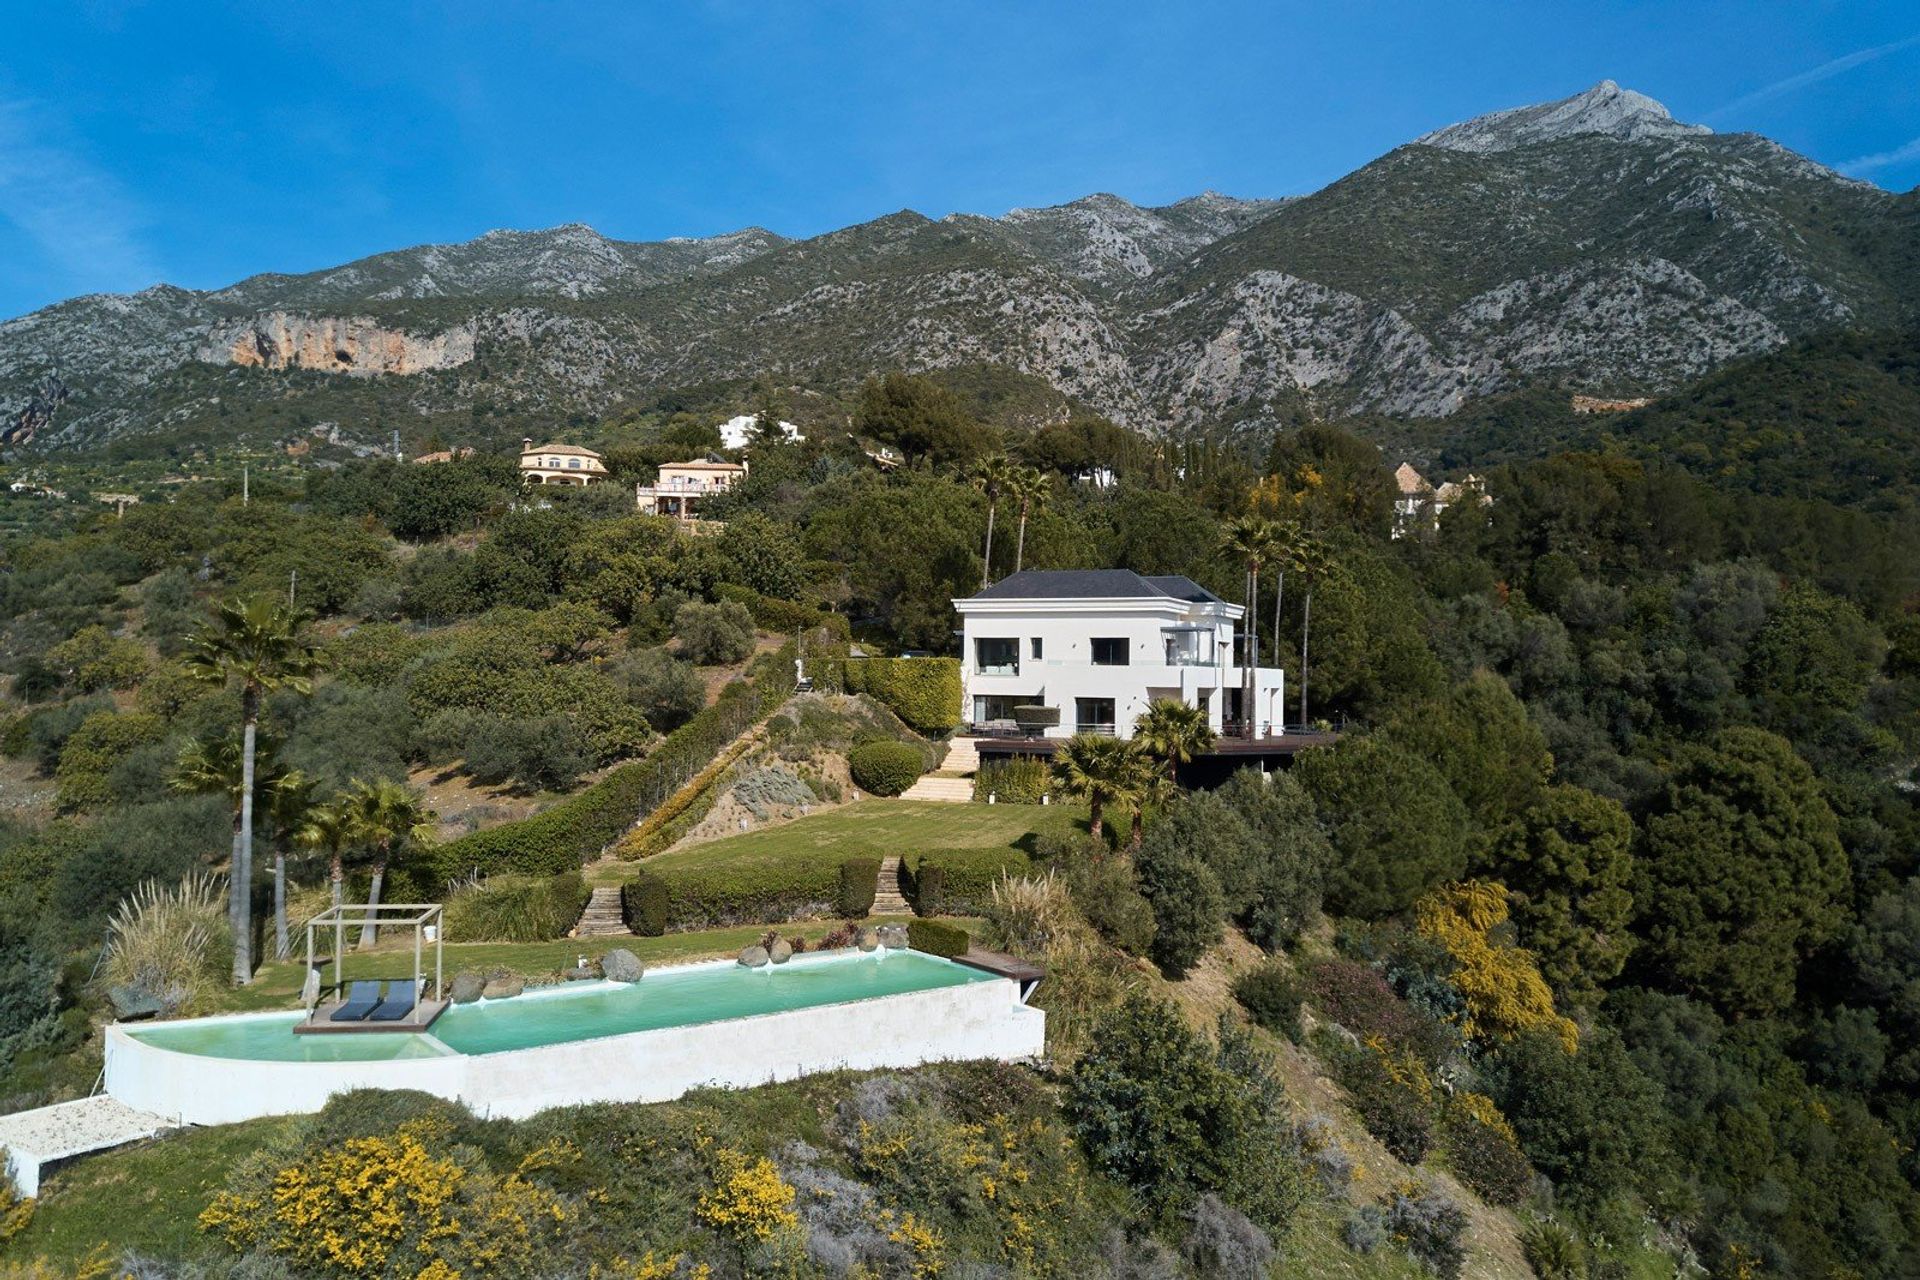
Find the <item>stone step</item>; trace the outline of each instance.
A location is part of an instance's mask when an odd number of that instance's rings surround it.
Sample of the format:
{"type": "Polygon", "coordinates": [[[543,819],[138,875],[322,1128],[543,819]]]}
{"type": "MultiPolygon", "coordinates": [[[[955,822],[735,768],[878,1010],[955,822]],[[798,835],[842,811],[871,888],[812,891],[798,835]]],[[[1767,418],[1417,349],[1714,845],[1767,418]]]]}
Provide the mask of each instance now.
{"type": "Polygon", "coordinates": [[[625,922],[620,887],[597,887],[592,890],[589,900],[572,934],[577,937],[630,936],[631,932],[625,922]]]}
{"type": "Polygon", "coordinates": [[[958,777],[945,777],[934,774],[921,776],[901,797],[909,800],[954,803],[967,803],[973,799],[973,783],[971,779],[958,777]]]}
{"type": "Polygon", "coordinates": [[[877,888],[871,915],[902,915],[911,913],[911,908],[903,893],[900,879],[901,865],[899,856],[890,856],[884,859],[878,877],[877,888]]]}

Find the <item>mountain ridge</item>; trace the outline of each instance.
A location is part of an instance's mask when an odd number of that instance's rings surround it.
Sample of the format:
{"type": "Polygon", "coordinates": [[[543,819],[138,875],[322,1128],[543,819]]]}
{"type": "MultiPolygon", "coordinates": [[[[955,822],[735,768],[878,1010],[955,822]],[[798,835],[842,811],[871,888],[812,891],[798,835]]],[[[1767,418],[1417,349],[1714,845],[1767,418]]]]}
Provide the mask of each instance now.
{"type": "Polygon", "coordinates": [[[1044,380],[1072,401],[1130,424],[1172,431],[1361,411],[1444,417],[1475,398],[1551,381],[1602,394],[1649,394],[1812,331],[1910,322],[1920,301],[1920,202],[1842,177],[1756,134],[1719,134],[1677,121],[1657,102],[1607,81],[1563,100],[1494,113],[1427,133],[1309,195],[1268,201],[1204,193],[1155,207],[1099,192],[1062,205],[932,218],[910,209],[800,240],[759,228],[661,241],[616,241],[581,223],[398,249],[307,274],[262,273],[204,293],[160,285],[133,295],[89,295],[0,323],[0,444],[88,445],[143,432],[256,430],[363,418],[506,435],[543,418],[590,418],[675,387],[744,384],[767,376],[793,385],[844,387],[877,370],[985,365],[1044,380]]]}

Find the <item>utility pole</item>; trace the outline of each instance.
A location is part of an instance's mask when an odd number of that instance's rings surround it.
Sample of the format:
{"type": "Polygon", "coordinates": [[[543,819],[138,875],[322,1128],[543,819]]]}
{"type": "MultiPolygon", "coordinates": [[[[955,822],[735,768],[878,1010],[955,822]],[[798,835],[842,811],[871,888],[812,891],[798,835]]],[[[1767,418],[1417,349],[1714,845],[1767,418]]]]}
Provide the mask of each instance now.
{"type": "Polygon", "coordinates": [[[243,506],[250,505],[250,483],[248,465],[243,462],[243,506]]]}

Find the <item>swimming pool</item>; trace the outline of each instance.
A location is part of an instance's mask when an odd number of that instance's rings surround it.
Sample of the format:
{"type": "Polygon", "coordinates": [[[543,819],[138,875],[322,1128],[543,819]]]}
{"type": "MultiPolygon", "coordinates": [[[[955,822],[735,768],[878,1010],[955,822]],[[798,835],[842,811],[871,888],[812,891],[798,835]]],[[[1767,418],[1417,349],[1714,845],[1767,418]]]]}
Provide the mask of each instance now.
{"type": "Polygon", "coordinates": [[[584,1101],[662,1101],[703,1085],[746,1086],[838,1067],[908,1066],[947,1058],[1036,1058],[1044,1045],[1044,1015],[1022,1003],[1017,982],[949,960],[912,951],[872,953],[848,951],[794,957],[788,964],[750,970],[727,960],[651,971],[637,984],[573,983],[451,1008],[424,1034],[294,1035],[300,1013],[249,1014],[107,1029],[107,1091],[129,1105],[184,1123],[211,1123],[316,1110],[335,1092],[362,1087],[420,1089],[466,1103],[484,1114],[516,1116],[584,1101]]]}

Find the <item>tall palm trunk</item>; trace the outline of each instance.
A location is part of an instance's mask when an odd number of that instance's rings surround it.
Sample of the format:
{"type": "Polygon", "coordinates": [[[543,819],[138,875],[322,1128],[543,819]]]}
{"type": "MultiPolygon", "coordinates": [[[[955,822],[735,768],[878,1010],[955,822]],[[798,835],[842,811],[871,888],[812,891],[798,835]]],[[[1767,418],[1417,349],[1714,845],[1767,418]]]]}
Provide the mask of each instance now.
{"type": "Polygon", "coordinates": [[[1243,653],[1243,675],[1242,704],[1243,736],[1250,739],[1256,736],[1255,715],[1254,708],[1258,651],[1257,625],[1259,569],[1256,561],[1248,569],[1248,605],[1245,615],[1245,631],[1246,641],[1243,653]]]}
{"type": "Polygon", "coordinates": [[[1137,853],[1142,845],[1144,825],[1144,802],[1135,804],[1131,817],[1131,825],[1129,839],[1129,848],[1131,852],[1137,853]]]}
{"type": "Polygon", "coordinates": [[[232,976],[234,983],[244,985],[252,980],[251,922],[253,801],[259,694],[251,686],[243,689],[242,782],[238,828],[235,834],[231,865],[230,904],[234,951],[232,976]]]}
{"type": "Polygon", "coordinates": [[[1097,789],[1089,795],[1090,834],[1096,841],[1100,841],[1103,835],[1103,797],[1097,789]]]}
{"type": "Polygon", "coordinates": [[[381,898],[383,882],[390,854],[390,844],[383,842],[378,847],[378,854],[373,866],[369,896],[369,912],[362,925],[358,946],[362,950],[371,949],[377,937],[377,927],[375,917],[381,898]]]}
{"type": "Polygon", "coordinates": [[[287,933],[285,855],[284,849],[275,848],[273,856],[273,895],[276,960],[284,962],[288,957],[289,949],[287,933]]]}
{"type": "Polygon", "coordinates": [[[340,849],[336,848],[331,853],[330,866],[331,906],[338,907],[342,905],[344,890],[344,872],[343,857],[340,849]]]}
{"type": "Polygon", "coordinates": [[[1028,517],[1028,502],[1024,499],[1020,505],[1016,551],[1015,574],[1022,570],[1024,549],[1024,535],[1028,517]]]}
{"type": "MultiPolygon", "coordinates": [[[[1283,569],[1276,569],[1276,589],[1273,626],[1275,642],[1276,664],[1282,662],[1281,616],[1284,597],[1284,587],[1285,573],[1283,569]]],[[[1284,705],[1280,709],[1279,719],[1284,720],[1284,705]]],[[[1281,691],[1282,703],[1284,704],[1284,690],[1281,691]]]]}
{"type": "Polygon", "coordinates": [[[1301,647],[1301,668],[1300,695],[1301,723],[1303,728],[1311,724],[1308,712],[1308,664],[1311,605],[1313,593],[1310,579],[1303,601],[1303,621],[1301,647]]]}
{"type": "Polygon", "coordinates": [[[982,590],[991,584],[991,553],[997,509],[997,499],[989,497],[989,517],[987,526],[983,561],[982,590]]]}

